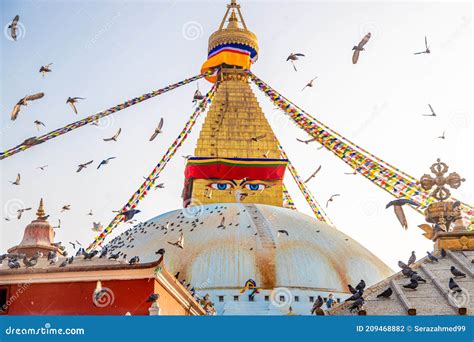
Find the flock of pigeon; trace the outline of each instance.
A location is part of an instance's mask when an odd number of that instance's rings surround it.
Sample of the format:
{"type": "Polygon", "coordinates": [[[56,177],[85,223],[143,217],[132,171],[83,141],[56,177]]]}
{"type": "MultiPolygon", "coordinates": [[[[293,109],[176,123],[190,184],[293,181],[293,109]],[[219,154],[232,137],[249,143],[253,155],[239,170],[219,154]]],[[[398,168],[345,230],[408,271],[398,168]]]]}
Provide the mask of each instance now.
{"type": "MultiPolygon", "coordinates": [[[[407,263],[400,261],[398,263],[402,273],[410,282],[402,286],[404,288],[416,291],[420,283],[426,284],[426,279],[422,278],[417,272],[412,269],[413,264],[416,262],[416,253],[413,251],[407,263]]],[[[363,296],[366,284],[364,280],[361,280],[355,288],[352,285],[348,284],[348,288],[352,295],[344,301],[347,302],[353,302],[351,306],[348,308],[351,313],[360,311],[366,301],[363,296]]],[[[457,278],[465,278],[467,275],[452,265],[450,271],[453,277],[450,278],[447,285],[453,295],[463,291],[454,279],[457,278]]],[[[430,262],[438,263],[440,258],[446,258],[447,254],[445,250],[441,249],[439,258],[430,252],[427,252],[427,257],[430,262]]],[[[390,298],[394,292],[392,288],[389,286],[375,297],[380,298],[390,298]]],[[[317,313],[317,310],[320,309],[323,304],[322,298],[318,297],[318,298],[313,307],[311,312],[312,314],[317,313]]]]}

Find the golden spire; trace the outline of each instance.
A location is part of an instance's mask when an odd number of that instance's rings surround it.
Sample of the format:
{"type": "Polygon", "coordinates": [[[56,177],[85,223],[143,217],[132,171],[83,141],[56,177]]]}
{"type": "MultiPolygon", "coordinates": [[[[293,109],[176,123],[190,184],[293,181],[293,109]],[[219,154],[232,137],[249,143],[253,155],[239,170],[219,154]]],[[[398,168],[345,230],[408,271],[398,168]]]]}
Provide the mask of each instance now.
{"type": "Polygon", "coordinates": [[[45,220],[46,216],[45,214],[44,207],[43,198],[41,198],[38,209],[36,213],[38,221],[39,220],[45,220]]]}
{"type": "Polygon", "coordinates": [[[208,52],[217,46],[223,44],[234,43],[243,44],[252,47],[258,54],[258,43],[256,35],[249,30],[248,30],[244,19],[240,10],[240,5],[236,1],[232,0],[230,4],[227,6],[227,10],[217,31],[210,36],[209,41],[208,52]],[[228,22],[227,27],[223,27],[227,20],[228,22]]]}

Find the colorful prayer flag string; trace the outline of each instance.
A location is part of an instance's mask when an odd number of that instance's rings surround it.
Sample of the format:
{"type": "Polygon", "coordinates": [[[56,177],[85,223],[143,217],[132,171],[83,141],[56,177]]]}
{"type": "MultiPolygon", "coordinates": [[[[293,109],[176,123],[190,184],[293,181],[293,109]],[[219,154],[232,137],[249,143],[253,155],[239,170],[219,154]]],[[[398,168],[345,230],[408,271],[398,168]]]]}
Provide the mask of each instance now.
{"type": "MultiPolygon", "coordinates": [[[[345,138],[308,114],[303,110],[288,100],[252,73],[251,71],[247,70],[249,77],[264,94],[271,99],[273,103],[286,113],[296,124],[314,138],[322,145],[341,159],[358,173],[369,179],[374,184],[388,192],[397,198],[408,198],[420,205],[414,209],[421,213],[435,200],[428,192],[421,189],[418,180],[386,162],[345,138]]],[[[471,220],[474,216],[474,208],[466,203],[461,202],[461,206],[464,216],[471,220]]]]}
{"type": "Polygon", "coordinates": [[[218,83],[216,83],[206,95],[196,108],[195,110],[176,139],[168,149],[162,158],[139,188],[131,197],[119,212],[112,220],[109,224],[95,239],[89,246],[87,250],[91,250],[95,248],[104,241],[104,240],[120,222],[125,220],[125,217],[122,213],[132,209],[135,209],[141,200],[147,195],[149,190],[153,187],[156,180],[167,164],[175,154],[179,148],[190,134],[192,129],[201,113],[205,111],[208,105],[212,102],[218,83]]]}
{"type": "Polygon", "coordinates": [[[283,148],[279,142],[275,136],[275,138],[281,153],[282,158],[288,160],[287,167],[291,174],[297,185],[314,214],[316,218],[320,221],[324,222],[334,227],[334,225],[315,198],[314,197],[309,189],[306,185],[301,179],[297,171],[291,162],[283,148]]]}
{"type": "Polygon", "coordinates": [[[10,149],[0,153],[0,160],[4,159],[29,148],[38,145],[76,129],[97,121],[102,118],[149,99],[157,96],[169,91],[190,83],[194,81],[213,74],[216,70],[210,70],[182,81],[137,97],[95,114],[45,134],[39,137],[33,137],[26,140],[22,143],[10,149]]]}
{"type": "Polygon", "coordinates": [[[284,206],[290,209],[295,210],[296,210],[296,207],[294,202],[287,188],[283,182],[282,186],[284,203],[285,204],[284,206]]]}

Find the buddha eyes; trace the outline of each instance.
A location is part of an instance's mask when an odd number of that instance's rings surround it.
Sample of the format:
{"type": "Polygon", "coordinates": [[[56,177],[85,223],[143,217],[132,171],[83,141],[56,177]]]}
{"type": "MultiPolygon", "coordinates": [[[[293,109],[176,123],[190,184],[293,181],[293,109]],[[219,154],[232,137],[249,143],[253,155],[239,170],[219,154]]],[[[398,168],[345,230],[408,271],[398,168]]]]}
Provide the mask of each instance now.
{"type": "Polygon", "coordinates": [[[245,184],[244,187],[245,189],[253,191],[257,191],[264,190],[267,186],[264,184],[254,184],[248,183],[250,184],[245,184]]]}
{"type": "MultiPolygon", "coordinates": [[[[237,187],[237,186],[227,182],[214,182],[216,183],[211,183],[207,185],[210,188],[223,191],[233,189],[237,187]]],[[[254,191],[261,191],[267,188],[268,186],[264,184],[260,183],[247,183],[242,186],[242,188],[247,190],[254,191]]]]}
{"type": "Polygon", "coordinates": [[[232,188],[233,186],[231,184],[227,183],[212,183],[207,186],[211,187],[212,189],[221,190],[228,190],[232,188]]]}

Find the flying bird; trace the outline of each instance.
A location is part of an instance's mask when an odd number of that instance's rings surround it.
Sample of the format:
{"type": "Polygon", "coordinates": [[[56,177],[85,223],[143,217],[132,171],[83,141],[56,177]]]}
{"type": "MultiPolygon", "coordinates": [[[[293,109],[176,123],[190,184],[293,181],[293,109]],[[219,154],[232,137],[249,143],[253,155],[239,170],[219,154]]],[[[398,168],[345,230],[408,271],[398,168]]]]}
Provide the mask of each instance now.
{"type": "Polygon", "coordinates": [[[89,212],[87,215],[89,216],[93,216],[93,211],[91,208],[89,212]]]}
{"type": "Polygon", "coordinates": [[[136,209],[131,209],[123,212],[121,212],[118,214],[125,217],[125,222],[126,222],[133,219],[134,215],[135,215],[141,212],[140,210],[136,209]]]}
{"type": "Polygon", "coordinates": [[[30,208],[26,208],[18,209],[17,212],[17,219],[20,220],[24,211],[27,211],[32,209],[31,206],[30,208]]]}
{"type": "Polygon", "coordinates": [[[101,232],[103,228],[103,225],[99,222],[93,222],[93,226],[92,231],[97,232],[101,232]]]}
{"type": "Polygon", "coordinates": [[[294,62],[298,60],[299,60],[300,57],[305,57],[305,55],[301,53],[289,53],[291,54],[287,57],[286,61],[290,61],[292,64],[295,71],[297,71],[296,67],[294,62]]]}
{"type": "Polygon", "coordinates": [[[36,169],[40,169],[40,170],[44,171],[46,167],[47,169],[48,165],[44,165],[42,166],[36,167],[36,169]]]}
{"type": "Polygon", "coordinates": [[[155,129],[154,132],[150,138],[149,141],[153,141],[158,135],[158,134],[162,133],[162,129],[164,121],[164,120],[165,119],[161,118],[158,125],[155,129]]]}
{"type": "Polygon", "coordinates": [[[40,127],[41,126],[45,127],[45,125],[42,121],[38,120],[35,120],[34,123],[35,124],[38,131],[39,131],[40,127]]]}
{"type": "Polygon", "coordinates": [[[101,161],[97,168],[98,170],[102,165],[106,165],[108,164],[110,160],[117,158],[115,157],[110,157],[106,159],[101,161]]]}
{"type": "Polygon", "coordinates": [[[266,134],[262,134],[264,135],[254,136],[256,137],[251,137],[251,141],[257,142],[262,139],[266,137],[266,134]]]}
{"type": "Polygon", "coordinates": [[[11,114],[11,119],[12,121],[16,120],[21,109],[21,106],[27,106],[29,101],[33,101],[44,97],[44,93],[41,92],[33,95],[28,95],[19,100],[15,106],[14,107],[11,114]]]}
{"type": "Polygon", "coordinates": [[[15,181],[8,181],[13,185],[18,185],[16,186],[20,185],[20,181],[21,177],[20,173],[18,173],[16,178],[15,181]]]}
{"type": "Polygon", "coordinates": [[[175,242],[167,242],[170,244],[178,247],[182,249],[184,249],[184,235],[185,234],[181,233],[177,241],[175,242]]]}
{"type": "Polygon", "coordinates": [[[78,100],[82,100],[86,98],[76,97],[68,97],[66,103],[70,105],[76,115],[78,113],[77,109],[75,104],[76,104],[78,100]]]}
{"type": "Polygon", "coordinates": [[[390,298],[390,297],[393,293],[393,289],[392,291],[391,287],[389,287],[381,293],[377,295],[377,298],[390,298]]]}
{"type": "Polygon", "coordinates": [[[278,230],[277,233],[277,237],[281,236],[282,235],[290,236],[289,235],[289,234],[287,230],[278,230]]]}
{"type": "Polygon", "coordinates": [[[321,170],[321,165],[304,181],[304,183],[308,183],[311,179],[315,177],[317,173],[321,170]]]}
{"type": "Polygon", "coordinates": [[[117,139],[121,133],[121,128],[119,128],[119,130],[110,138],[105,138],[102,140],[107,141],[113,141],[117,142],[117,139]]]}
{"type": "Polygon", "coordinates": [[[315,77],[308,82],[302,89],[302,91],[307,87],[313,87],[313,81],[317,79],[318,78],[317,76],[315,77]]]}
{"type": "Polygon", "coordinates": [[[352,50],[354,51],[353,53],[352,60],[353,64],[356,64],[358,61],[360,52],[365,50],[364,47],[367,43],[371,37],[371,33],[370,32],[366,34],[358,44],[358,45],[353,47],[352,50]]]}
{"type": "Polygon", "coordinates": [[[71,209],[71,205],[69,204],[65,205],[64,205],[61,210],[61,212],[67,211],[71,209]]]}
{"type": "Polygon", "coordinates": [[[437,137],[438,139],[442,139],[445,140],[446,139],[445,132],[444,130],[442,135],[437,137]]]}
{"type": "Polygon", "coordinates": [[[455,278],[465,278],[466,276],[466,274],[457,269],[455,266],[451,266],[450,270],[452,274],[455,278]]]}
{"type": "Polygon", "coordinates": [[[334,199],[334,198],[338,196],[340,196],[340,194],[335,194],[331,196],[328,200],[326,204],[326,209],[331,201],[332,203],[334,199]]]}
{"type": "Polygon", "coordinates": [[[8,27],[9,30],[10,28],[10,34],[13,40],[16,41],[17,39],[17,27],[19,20],[19,15],[16,15],[11,23],[8,27]]]}
{"type": "Polygon", "coordinates": [[[317,141],[317,138],[313,138],[308,140],[304,140],[297,138],[296,139],[296,140],[303,143],[308,144],[312,142],[317,141]]]}
{"type": "Polygon", "coordinates": [[[80,172],[93,162],[93,160],[90,161],[82,164],[79,164],[78,166],[77,173],[80,172]]]}
{"type": "Polygon", "coordinates": [[[433,108],[429,103],[428,105],[430,109],[431,113],[432,114],[421,114],[424,116],[430,116],[434,117],[437,116],[433,108]]]}
{"type": "Polygon", "coordinates": [[[425,35],[425,41],[424,39],[425,45],[425,50],[423,51],[414,53],[414,55],[423,54],[430,54],[431,52],[427,42],[427,38],[425,35]]]}
{"type": "Polygon", "coordinates": [[[393,205],[395,214],[403,228],[407,229],[408,228],[408,224],[402,207],[406,204],[410,204],[410,205],[418,207],[420,205],[412,200],[400,198],[402,199],[393,200],[386,205],[386,209],[393,205]]]}
{"type": "Polygon", "coordinates": [[[62,220],[58,219],[58,225],[57,226],[53,226],[53,229],[57,229],[61,228],[61,221],[62,220]]]}
{"type": "Polygon", "coordinates": [[[50,63],[46,65],[40,67],[39,72],[42,73],[42,77],[44,78],[45,74],[52,71],[50,67],[53,63],[50,63]]]}

